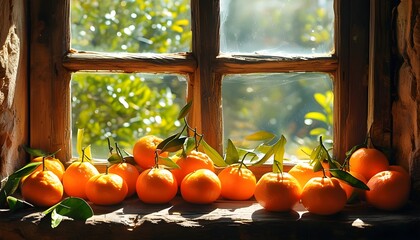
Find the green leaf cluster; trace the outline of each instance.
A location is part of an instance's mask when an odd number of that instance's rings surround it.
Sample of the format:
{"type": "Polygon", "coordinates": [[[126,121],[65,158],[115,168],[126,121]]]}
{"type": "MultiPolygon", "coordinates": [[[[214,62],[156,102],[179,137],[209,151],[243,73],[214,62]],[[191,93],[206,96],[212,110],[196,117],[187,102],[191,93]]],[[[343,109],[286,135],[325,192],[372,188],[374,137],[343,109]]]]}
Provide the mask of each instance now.
{"type": "Polygon", "coordinates": [[[346,171],[342,169],[344,168],[337,161],[333,160],[328,151],[323,144],[322,139],[322,136],[319,137],[319,145],[311,152],[310,157],[310,163],[313,167],[314,172],[320,171],[322,170],[324,174],[324,178],[326,176],[324,168],[322,164],[323,161],[327,161],[329,166],[329,170],[332,176],[342,180],[346,182],[350,185],[354,187],[366,190],[369,190],[369,187],[362,181],[356,178],[346,171]]]}

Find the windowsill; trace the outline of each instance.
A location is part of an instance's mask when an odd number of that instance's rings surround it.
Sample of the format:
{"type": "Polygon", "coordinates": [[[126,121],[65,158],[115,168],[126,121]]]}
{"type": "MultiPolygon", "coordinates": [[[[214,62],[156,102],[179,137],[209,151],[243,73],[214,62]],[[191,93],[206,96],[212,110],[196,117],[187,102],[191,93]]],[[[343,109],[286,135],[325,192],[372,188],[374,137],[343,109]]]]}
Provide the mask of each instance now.
{"type": "Polygon", "coordinates": [[[254,201],[228,201],[220,200],[210,205],[196,205],[187,203],[178,196],[168,205],[148,205],[143,203],[134,196],[122,204],[114,206],[98,206],[92,205],[95,215],[85,222],[66,219],[55,229],[51,229],[49,216],[43,218],[39,209],[28,209],[13,214],[5,210],[0,210],[0,239],[41,239],[68,239],[84,239],[87,235],[91,239],[180,239],[184,237],[188,239],[198,238],[203,239],[253,239],[275,238],[292,239],[359,239],[413,239],[420,235],[420,207],[412,204],[397,212],[385,212],[376,210],[362,203],[348,206],[339,214],[331,216],[319,216],[310,214],[299,204],[289,213],[275,213],[266,211],[254,201]]]}

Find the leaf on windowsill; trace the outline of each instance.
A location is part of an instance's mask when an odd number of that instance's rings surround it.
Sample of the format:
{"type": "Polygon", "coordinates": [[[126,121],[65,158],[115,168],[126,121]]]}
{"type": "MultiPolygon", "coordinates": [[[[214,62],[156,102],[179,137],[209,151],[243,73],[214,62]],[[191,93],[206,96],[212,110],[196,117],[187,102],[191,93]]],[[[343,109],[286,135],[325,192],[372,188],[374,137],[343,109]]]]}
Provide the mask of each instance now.
{"type": "Polygon", "coordinates": [[[25,201],[20,199],[18,199],[12,196],[8,196],[7,198],[7,202],[10,210],[12,212],[16,211],[20,209],[22,209],[34,207],[31,203],[25,201]]]}
{"type": "Polygon", "coordinates": [[[56,228],[62,221],[64,216],[71,218],[75,220],[81,220],[83,221],[93,216],[93,210],[87,202],[81,198],[75,197],[68,197],[43,212],[44,215],[51,213],[51,227],[56,228]]]}

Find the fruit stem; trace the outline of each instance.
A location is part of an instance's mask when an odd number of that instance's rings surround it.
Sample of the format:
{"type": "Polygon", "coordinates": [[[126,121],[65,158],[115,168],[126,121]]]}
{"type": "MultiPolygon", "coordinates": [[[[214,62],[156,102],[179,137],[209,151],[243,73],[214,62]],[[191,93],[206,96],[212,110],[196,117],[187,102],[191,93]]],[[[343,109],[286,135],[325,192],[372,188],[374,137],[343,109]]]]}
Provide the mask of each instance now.
{"type": "Polygon", "coordinates": [[[121,150],[117,142],[115,142],[116,152],[120,158],[121,159],[120,163],[123,163],[124,162],[124,158],[123,158],[121,150]]]}
{"type": "Polygon", "coordinates": [[[43,156],[42,158],[42,162],[43,168],[42,166],[42,171],[45,171],[46,170],[45,161],[45,156],[43,156]]]}
{"type": "Polygon", "coordinates": [[[155,157],[154,161],[155,159],[155,163],[154,167],[157,168],[158,168],[158,159],[159,157],[158,150],[155,150],[154,155],[155,153],[155,157]]]}
{"type": "Polygon", "coordinates": [[[112,156],[113,147],[112,149],[111,143],[109,137],[107,137],[107,141],[109,150],[109,152],[112,156]]]}

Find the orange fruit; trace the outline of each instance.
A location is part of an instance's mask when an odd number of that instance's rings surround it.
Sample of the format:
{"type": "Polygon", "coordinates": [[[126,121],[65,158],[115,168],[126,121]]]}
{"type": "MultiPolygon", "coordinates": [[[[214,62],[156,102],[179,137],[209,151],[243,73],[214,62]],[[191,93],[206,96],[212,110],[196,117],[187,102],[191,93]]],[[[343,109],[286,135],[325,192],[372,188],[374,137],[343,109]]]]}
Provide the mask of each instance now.
{"type": "Polygon", "coordinates": [[[334,214],[342,210],[346,204],[347,200],[346,192],[342,188],[338,179],[334,178],[324,177],[315,177],[308,181],[302,190],[301,200],[304,207],[311,213],[322,215],[329,215],[334,214]]]}
{"type": "MultiPolygon", "coordinates": [[[[157,147],[163,140],[163,139],[153,135],[146,135],[137,140],[133,148],[133,157],[136,163],[143,169],[147,169],[153,167],[155,164],[155,151],[157,147]]],[[[167,157],[169,153],[165,152],[164,152],[159,155],[159,156],[163,157],[167,157]]]]}
{"type": "Polygon", "coordinates": [[[137,194],[140,200],[146,203],[157,204],[161,204],[166,203],[173,199],[177,195],[178,185],[176,180],[172,173],[168,170],[163,168],[150,168],[152,169],[147,169],[141,173],[137,180],[136,187],[137,194]]]}
{"type": "MultiPolygon", "coordinates": [[[[66,168],[64,166],[59,159],[52,157],[46,157],[44,160],[44,162],[46,170],[49,170],[52,171],[61,181],[66,168]]],[[[37,157],[31,160],[33,162],[42,162],[43,157],[37,157]]],[[[42,171],[43,167],[42,164],[36,168],[35,171],[42,171]]]]}
{"type": "Polygon", "coordinates": [[[291,175],[297,179],[302,189],[304,186],[311,178],[316,177],[322,177],[323,175],[322,169],[321,171],[314,172],[313,170],[313,166],[306,162],[299,162],[291,168],[288,172],[291,175]]]}
{"type": "MultiPolygon", "coordinates": [[[[347,198],[348,200],[354,195],[352,194],[360,193],[360,194],[366,190],[364,190],[353,187],[346,182],[342,180],[338,179],[341,185],[341,186],[346,193],[347,198]]],[[[349,173],[354,177],[358,179],[366,184],[367,182],[367,180],[359,173],[350,171],[349,173]]]]}
{"type": "Polygon", "coordinates": [[[63,186],[59,178],[51,171],[47,170],[43,171],[36,171],[29,175],[26,179],[21,186],[21,193],[24,199],[29,202],[37,206],[44,207],[49,207],[61,201],[63,194],[63,186]]]}
{"type": "Polygon", "coordinates": [[[388,159],[385,154],[378,150],[373,148],[360,148],[353,153],[350,158],[349,161],[350,170],[353,172],[357,172],[361,174],[366,180],[368,180],[377,173],[388,169],[389,165],[388,159]]]}
{"type": "Polygon", "coordinates": [[[258,181],[256,187],[254,195],[257,202],[265,209],[269,211],[274,211],[279,212],[290,211],[299,200],[301,193],[301,188],[299,182],[290,174],[285,172],[281,173],[268,172],[263,175],[258,181]]]}
{"type": "Polygon", "coordinates": [[[118,175],[122,177],[125,182],[126,182],[128,189],[127,197],[129,197],[133,195],[136,191],[136,184],[139,173],[138,169],[133,165],[125,162],[121,162],[123,163],[114,164],[109,167],[108,170],[109,173],[113,173],[118,175]]]}
{"type": "Polygon", "coordinates": [[[390,170],[386,170],[376,174],[368,181],[367,185],[370,189],[370,191],[366,191],[365,195],[367,203],[368,203],[378,209],[391,211],[400,209],[406,204],[409,198],[410,190],[410,178],[408,174],[405,174],[398,171],[390,170]]]}
{"type": "Polygon", "coordinates": [[[126,197],[128,190],[127,184],[125,182],[122,177],[116,174],[110,173],[102,173],[93,176],[86,182],[85,189],[86,195],[89,201],[95,204],[100,205],[112,205],[117,204],[123,201],[126,197]]]}
{"type": "Polygon", "coordinates": [[[193,150],[184,157],[183,156],[173,159],[180,168],[174,169],[171,170],[177,180],[178,183],[181,183],[184,177],[190,173],[196,170],[201,169],[207,169],[214,172],[214,165],[212,161],[207,154],[206,154],[202,152],[193,150]]]}
{"type": "Polygon", "coordinates": [[[209,204],[215,201],[219,198],[221,191],[221,183],[217,175],[213,171],[206,169],[199,169],[195,171],[188,174],[183,180],[180,187],[182,198],[186,201],[191,203],[200,204],[209,204]]]}
{"type": "Polygon", "coordinates": [[[75,161],[68,166],[63,176],[63,182],[64,190],[67,195],[75,197],[79,197],[85,199],[87,198],[85,191],[85,186],[89,179],[95,175],[99,174],[98,170],[89,162],[82,161],[75,161]]]}
{"type": "Polygon", "coordinates": [[[239,165],[235,165],[233,166],[229,166],[225,168],[219,172],[218,177],[221,183],[221,196],[226,199],[233,200],[246,200],[252,197],[254,193],[256,186],[256,180],[255,176],[252,171],[246,168],[245,166],[239,167],[239,165]]]}

